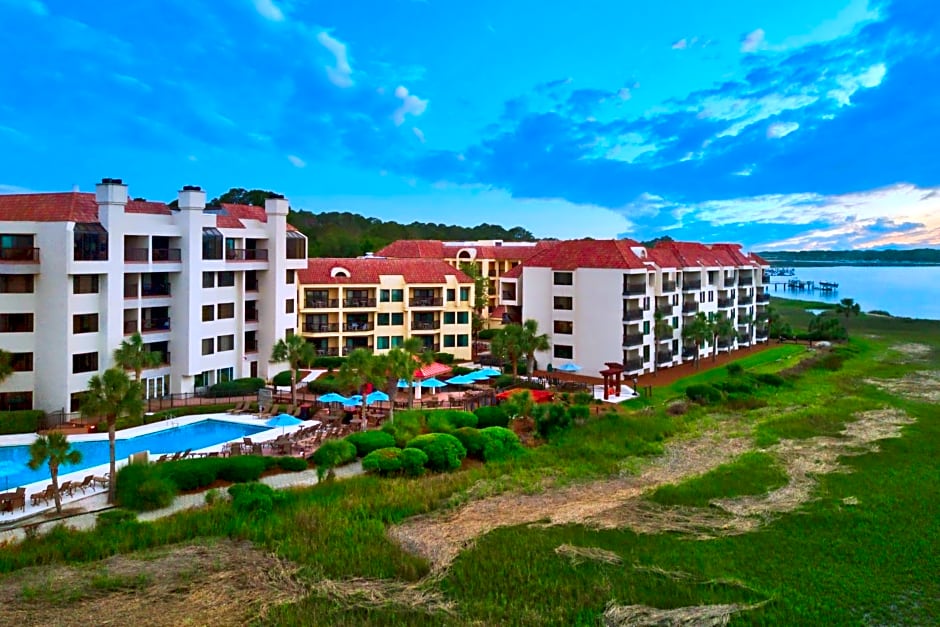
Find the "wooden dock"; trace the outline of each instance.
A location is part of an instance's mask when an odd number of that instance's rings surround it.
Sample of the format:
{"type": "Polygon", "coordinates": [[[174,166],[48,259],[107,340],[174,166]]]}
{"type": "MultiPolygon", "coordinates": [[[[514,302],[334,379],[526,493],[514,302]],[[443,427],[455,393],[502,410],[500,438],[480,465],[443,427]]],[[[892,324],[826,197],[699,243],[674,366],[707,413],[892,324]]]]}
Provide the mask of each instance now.
{"type": "Polygon", "coordinates": [[[783,291],[804,292],[811,292],[818,291],[826,294],[830,294],[838,290],[838,283],[827,281],[803,281],[796,279],[791,279],[786,281],[770,281],[769,284],[772,285],[775,292],[782,288],[783,291]]]}

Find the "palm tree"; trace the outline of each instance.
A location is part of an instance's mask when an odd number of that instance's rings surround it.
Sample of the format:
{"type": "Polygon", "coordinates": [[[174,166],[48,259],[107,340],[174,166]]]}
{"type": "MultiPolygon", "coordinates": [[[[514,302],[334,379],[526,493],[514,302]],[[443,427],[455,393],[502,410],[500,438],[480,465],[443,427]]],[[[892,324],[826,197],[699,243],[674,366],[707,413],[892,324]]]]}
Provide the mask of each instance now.
{"type": "Polygon", "coordinates": [[[135,332],[129,339],[122,341],[118,348],[114,351],[113,358],[116,364],[125,370],[132,370],[135,375],[135,382],[141,382],[142,370],[155,367],[160,364],[161,358],[160,353],[148,350],[139,332],[135,332]]]}
{"type": "Polygon", "coordinates": [[[315,359],[315,351],[313,345],[306,341],[302,336],[295,334],[279,340],[273,347],[270,362],[275,363],[288,362],[291,375],[291,404],[296,406],[296,389],[297,371],[303,365],[308,365],[315,359]]]}
{"type": "Polygon", "coordinates": [[[419,338],[411,337],[404,341],[400,348],[408,355],[411,360],[411,369],[403,368],[404,375],[403,378],[408,382],[409,407],[413,407],[414,397],[414,383],[416,369],[434,362],[434,354],[426,348],[424,344],[419,338]]]}
{"type": "Polygon", "coordinates": [[[81,404],[82,417],[105,417],[108,426],[110,474],[108,502],[113,504],[115,496],[116,475],[115,460],[115,432],[117,418],[124,416],[139,416],[143,410],[142,390],[139,382],[130,380],[125,371],[115,368],[110,368],[101,375],[93,375],[88,383],[88,389],[84,395],[81,404]]]}
{"type": "Polygon", "coordinates": [[[526,319],[522,325],[519,338],[521,352],[526,356],[527,372],[531,377],[535,361],[535,353],[549,350],[550,346],[550,340],[548,334],[538,334],[538,322],[534,319],[526,319]]]}
{"type": "Polygon", "coordinates": [[[48,463],[53,491],[54,500],[57,513],[62,512],[61,496],[59,492],[58,473],[60,465],[74,465],[80,463],[82,459],[81,452],[72,448],[65,435],[57,432],[53,432],[45,436],[39,435],[29,447],[30,460],[26,463],[31,470],[38,470],[44,463],[48,463]]]}
{"type": "Polygon", "coordinates": [[[713,361],[717,360],[718,346],[719,340],[729,338],[735,331],[734,324],[731,319],[721,313],[712,324],[711,327],[712,338],[714,347],[713,356],[713,361]]]}
{"type": "Polygon", "coordinates": [[[860,305],[851,298],[843,298],[835,307],[836,313],[844,315],[846,319],[860,314],[860,305]]]}
{"type": "Polygon", "coordinates": [[[698,312],[690,323],[684,325],[682,329],[682,335],[683,339],[691,341],[695,347],[694,362],[696,368],[699,368],[701,347],[710,336],[709,321],[703,312],[698,312]]]}
{"type": "Polygon", "coordinates": [[[501,360],[511,362],[513,379],[517,377],[519,357],[523,354],[522,339],[522,327],[517,324],[510,324],[505,326],[496,333],[491,341],[491,351],[493,355],[501,360]]]}
{"type": "MultiPolygon", "coordinates": [[[[337,379],[341,386],[354,389],[358,394],[366,383],[378,384],[385,380],[386,374],[382,368],[385,364],[367,349],[363,348],[356,348],[350,352],[337,373],[337,379]]],[[[364,398],[361,407],[361,414],[364,419],[366,404],[364,398]]]]}
{"type": "Polygon", "coordinates": [[[0,349],[0,385],[14,372],[12,364],[12,354],[6,350],[0,349]]]}
{"type": "Polygon", "coordinates": [[[653,327],[654,341],[655,346],[653,359],[654,373],[658,368],[659,344],[661,340],[673,336],[674,328],[667,319],[658,310],[654,314],[654,323],[653,327]]]}
{"type": "Polygon", "coordinates": [[[414,376],[415,364],[413,356],[401,348],[397,346],[385,354],[373,357],[377,362],[376,371],[383,372],[385,377],[386,391],[390,400],[389,420],[394,421],[395,398],[397,393],[399,380],[407,380],[410,389],[414,376]]]}

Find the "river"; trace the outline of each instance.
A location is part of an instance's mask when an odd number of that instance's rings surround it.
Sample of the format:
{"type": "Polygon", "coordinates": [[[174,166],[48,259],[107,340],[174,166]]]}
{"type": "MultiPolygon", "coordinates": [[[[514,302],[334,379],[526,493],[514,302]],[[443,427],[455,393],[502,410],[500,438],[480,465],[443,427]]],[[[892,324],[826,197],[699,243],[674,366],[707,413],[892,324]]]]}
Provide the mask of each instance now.
{"type": "Polygon", "coordinates": [[[929,319],[940,319],[940,266],[808,266],[795,268],[795,277],[770,277],[773,282],[784,282],[794,278],[804,281],[825,281],[839,283],[838,289],[829,293],[818,291],[785,291],[782,286],[773,286],[769,288],[771,295],[794,299],[830,302],[838,302],[843,298],[851,298],[860,304],[862,311],[883,310],[894,316],[929,319]]]}

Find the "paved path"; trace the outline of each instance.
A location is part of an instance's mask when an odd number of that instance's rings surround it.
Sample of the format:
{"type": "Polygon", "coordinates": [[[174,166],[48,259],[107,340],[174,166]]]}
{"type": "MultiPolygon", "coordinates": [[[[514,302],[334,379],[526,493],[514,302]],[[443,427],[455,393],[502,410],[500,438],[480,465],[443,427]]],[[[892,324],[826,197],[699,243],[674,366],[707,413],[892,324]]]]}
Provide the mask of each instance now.
{"type": "MultiPolygon", "coordinates": [[[[77,530],[87,530],[94,527],[98,513],[110,509],[106,501],[106,493],[99,493],[73,503],[85,512],[70,516],[35,523],[40,533],[46,532],[53,526],[60,523],[77,530]]],[[[138,520],[150,522],[168,516],[180,511],[205,505],[205,492],[177,496],[171,505],[165,508],[138,514],[138,520]]],[[[288,472],[262,478],[260,482],[277,489],[312,486],[318,483],[316,469],[312,469],[300,472],[288,472]]],[[[362,463],[358,461],[336,469],[335,473],[338,479],[362,474],[362,463]]],[[[26,537],[22,527],[0,532],[0,543],[11,541],[19,541],[26,537]]]]}

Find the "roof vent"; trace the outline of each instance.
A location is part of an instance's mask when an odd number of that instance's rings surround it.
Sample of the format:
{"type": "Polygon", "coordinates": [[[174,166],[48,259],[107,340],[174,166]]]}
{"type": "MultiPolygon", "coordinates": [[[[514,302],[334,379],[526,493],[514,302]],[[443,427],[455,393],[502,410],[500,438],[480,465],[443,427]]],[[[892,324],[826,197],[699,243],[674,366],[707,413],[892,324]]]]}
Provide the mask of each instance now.
{"type": "Polygon", "coordinates": [[[182,191],[202,191],[200,186],[192,185],[184,185],[182,189],[182,191]]]}
{"type": "Polygon", "coordinates": [[[374,252],[369,251],[364,253],[364,258],[374,258],[374,252]]]}
{"type": "Polygon", "coordinates": [[[101,184],[106,185],[122,185],[123,183],[122,179],[116,178],[104,178],[101,180],[101,184]]]}

